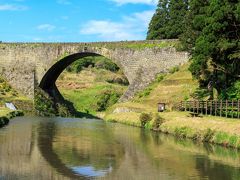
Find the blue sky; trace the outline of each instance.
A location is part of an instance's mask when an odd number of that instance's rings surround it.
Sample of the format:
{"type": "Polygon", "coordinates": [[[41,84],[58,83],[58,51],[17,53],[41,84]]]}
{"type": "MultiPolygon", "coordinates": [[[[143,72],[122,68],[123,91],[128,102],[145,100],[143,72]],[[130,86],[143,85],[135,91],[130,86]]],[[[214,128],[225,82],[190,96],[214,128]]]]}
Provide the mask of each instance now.
{"type": "Polygon", "coordinates": [[[0,17],[1,21],[0,32],[0,40],[6,42],[84,42],[107,41],[134,40],[138,40],[145,39],[147,30],[148,24],[155,10],[156,6],[158,0],[0,0],[0,17]]]}

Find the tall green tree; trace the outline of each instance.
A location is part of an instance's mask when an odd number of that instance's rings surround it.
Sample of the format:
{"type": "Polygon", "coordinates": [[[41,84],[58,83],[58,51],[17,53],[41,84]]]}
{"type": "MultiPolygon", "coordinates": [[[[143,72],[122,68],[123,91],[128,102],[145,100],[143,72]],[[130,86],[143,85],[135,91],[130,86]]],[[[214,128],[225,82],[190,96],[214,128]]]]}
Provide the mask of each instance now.
{"type": "Polygon", "coordinates": [[[159,2],[155,13],[149,25],[148,33],[147,35],[147,39],[174,39],[179,37],[179,35],[183,33],[184,27],[184,21],[186,14],[188,10],[188,0],[159,0],[159,2]]]}
{"type": "Polygon", "coordinates": [[[169,1],[170,0],[159,0],[155,14],[153,16],[149,25],[147,36],[148,41],[149,40],[160,39],[164,39],[166,38],[165,31],[166,25],[169,19],[168,5],[169,1]]]}
{"type": "Polygon", "coordinates": [[[190,69],[194,77],[198,79],[202,86],[206,86],[211,80],[219,93],[224,94],[226,89],[230,87],[235,82],[240,78],[240,4],[239,0],[208,0],[204,1],[200,0],[192,0],[190,4],[190,11],[187,20],[189,25],[185,32],[189,35],[185,35],[183,42],[188,45],[189,50],[192,54],[192,61],[190,69]]]}
{"type": "Polygon", "coordinates": [[[165,34],[167,35],[167,38],[179,38],[179,37],[183,32],[185,28],[185,21],[186,15],[188,11],[188,1],[190,0],[170,0],[169,3],[168,7],[169,9],[169,21],[167,22],[167,26],[165,34]]]}

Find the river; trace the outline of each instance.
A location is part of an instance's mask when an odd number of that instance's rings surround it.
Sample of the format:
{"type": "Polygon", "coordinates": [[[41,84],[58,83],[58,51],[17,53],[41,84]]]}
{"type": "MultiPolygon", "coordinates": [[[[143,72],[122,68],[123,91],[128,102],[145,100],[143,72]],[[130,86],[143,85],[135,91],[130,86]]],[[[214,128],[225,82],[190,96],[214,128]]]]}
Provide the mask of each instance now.
{"type": "Polygon", "coordinates": [[[137,128],[114,123],[109,123],[99,120],[86,119],[54,118],[21,117],[11,120],[9,125],[0,130],[0,180],[49,180],[54,179],[58,180],[77,179],[95,179],[118,180],[181,180],[194,179],[235,180],[240,179],[240,152],[233,149],[229,149],[218,146],[194,142],[190,140],[180,140],[171,136],[147,131],[137,128]]]}

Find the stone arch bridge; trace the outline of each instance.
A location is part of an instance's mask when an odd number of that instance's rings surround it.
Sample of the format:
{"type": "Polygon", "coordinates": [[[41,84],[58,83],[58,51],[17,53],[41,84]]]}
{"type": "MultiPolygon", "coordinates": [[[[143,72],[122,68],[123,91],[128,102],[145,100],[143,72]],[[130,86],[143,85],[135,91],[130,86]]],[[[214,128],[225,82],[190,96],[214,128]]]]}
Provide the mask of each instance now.
{"type": "Polygon", "coordinates": [[[167,71],[171,68],[177,65],[182,64],[188,61],[188,54],[185,52],[180,52],[172,45],[177,43],[177,40],[161,40],[157,41],[133,41],[111,42],[85,43],[0,43],[0,75],[4,77],[15,89],[21,92],[29,97],[34,98],[34,87],[39,86],[44,90],[50,93],[56,89],[55,82],[58,77],[66,67],[79,58],[89,56],[96,56],[100,55],[110,59],[122,69],[130,84],[125,94],[123,95],[122,100],[127,100],[133,97],[136,92],[143,89],[154,80],[156,74],[167,71]]]}

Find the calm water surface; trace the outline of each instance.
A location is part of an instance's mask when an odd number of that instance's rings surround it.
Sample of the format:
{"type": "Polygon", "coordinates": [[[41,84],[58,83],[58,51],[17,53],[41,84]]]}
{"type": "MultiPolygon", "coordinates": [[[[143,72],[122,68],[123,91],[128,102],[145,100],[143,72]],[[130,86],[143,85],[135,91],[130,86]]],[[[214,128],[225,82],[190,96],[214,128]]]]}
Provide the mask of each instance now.
{"type": "Polygon", "coordinates": [[[232,149],[226,149],[221,147],[195,143],[189,140],[178,140],[173,137],[141,130],[137,128],[116,124],[106,123],[99,120],[66,119],[60,118],[31,118],[23,117],[12,120],[8,126],[0,130],[0,180],[10,179],[11,180],[48,180],[55,179],[59,180],[72,179],[87,179],[128,180],[176,180],[201,179],[228,180],[232,179],[236,180],[240,179],[240,152],[232,149]]]}

